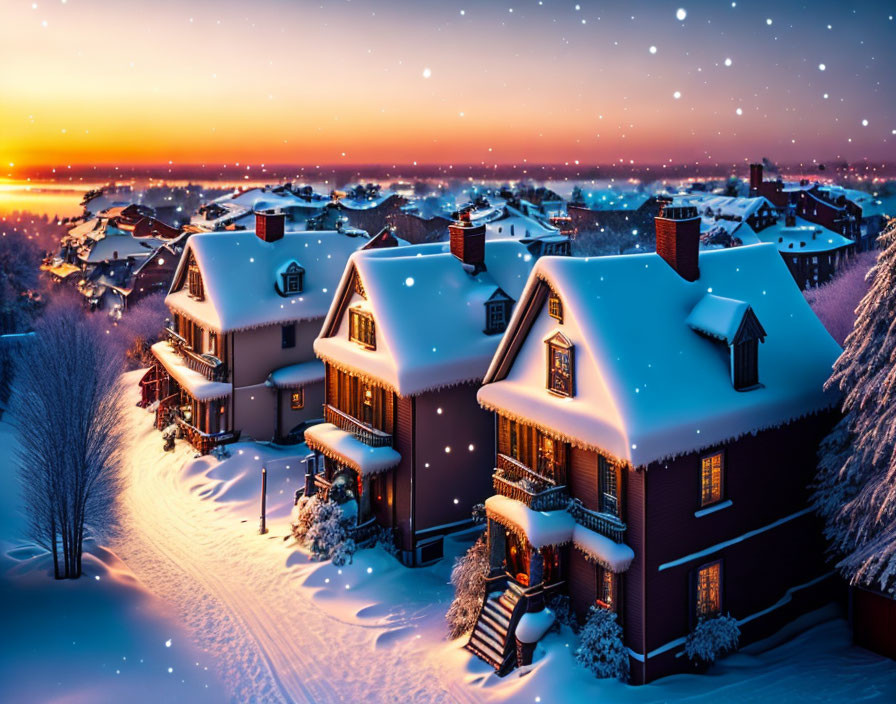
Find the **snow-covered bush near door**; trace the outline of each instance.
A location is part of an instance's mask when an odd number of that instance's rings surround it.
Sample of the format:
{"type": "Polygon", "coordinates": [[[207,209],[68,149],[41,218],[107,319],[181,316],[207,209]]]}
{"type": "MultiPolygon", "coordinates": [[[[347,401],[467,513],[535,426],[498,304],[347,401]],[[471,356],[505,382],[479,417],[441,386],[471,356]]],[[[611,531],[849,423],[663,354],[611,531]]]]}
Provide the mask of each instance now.
{"type": "Polygon", "coordinates": [[[484,533],[469,549],[464,556],[457,559],[451,573],[450,581],[455,590],[455,596],[446,614],[446,619],[449,625],[449,638],[457,638],[472,630],[485,596],[486,580],[489,570],[488,547],[484,533]]]}
{"type": "Polygon", "coordinates": [[[590,670],[598,678],[616,678],[626,682],[629,675],[629,654],[623,642],[623,630],[617,622],[617,614],[609,610],[592,606],[586,623],[580,632],[580,644],[575,653],[576,659],[579,663],[590,670]]]}
{"type": "Polygon", "coordinates": [[[685,652],[689,659],[712,664],[720,656],[733,651],[737,649],[740,633],[736,619],[727,614],[709,618],[701,619],[695,629],[687,636],[685,644],[685,652]]]}
{"type": "Polygon", "coordinates": [[[310,497],[302,497],[295,508],[292,526],[293,536],[311,551],[312,557],[319,560],[332,559],[334,564],[341,565],[349,563],[356,549],[355,541],[349,537],[345,518],[341,507],[334,500],[321,501],[317,495],[310,497]]]}

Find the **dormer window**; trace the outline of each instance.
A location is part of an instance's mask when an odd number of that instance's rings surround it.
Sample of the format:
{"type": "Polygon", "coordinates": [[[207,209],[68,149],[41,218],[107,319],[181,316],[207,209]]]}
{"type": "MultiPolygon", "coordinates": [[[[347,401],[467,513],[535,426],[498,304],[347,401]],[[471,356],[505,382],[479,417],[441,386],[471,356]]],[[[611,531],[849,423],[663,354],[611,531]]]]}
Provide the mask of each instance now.
{"type": "Polygon", "coordinates": [[[562,333],[557,333],[546,341],[547,347],[547,380],[546,385],[548,390],[556,395],[570,397],[574,395],[574,346],[562,333]]]}
{"type": "Polygon", "coordinates": [[[350,340],[372,350],[376,350],[375,326],[374,319],[370,313],[357,308],[351,308],[349,311],[349,336],[350,340]]]}
{"type": "Polygon", "coordinates": [[[510,317],[513,300],[501,289],[497,288],[492,295],[485,303],[485,309],[486,319],[484,332],[490,335],[504,332],[510,317]]]}
{"type": "Polygon", "coordinates": [[[279,271],[278,292],[281,296],[288,296],[297,294],[303,292],[304,276],[305,271],[303,267],[293,260],[279,271]]]}
{"type": "Polygon", "coordinates": [[[557,320],[561,323],[563,322],[563,312],[561,300],[556,294],[550,294],[548,301],[548,310],[550,317],[551,317],[557,320]]]}
{"type": "Polygon", "coordinates": [[[191,261],[188,268],[188,292],[190,297],[200,301],[204,299],[204,289],[201,274],[198,266],[195,261],[191,261]]]}

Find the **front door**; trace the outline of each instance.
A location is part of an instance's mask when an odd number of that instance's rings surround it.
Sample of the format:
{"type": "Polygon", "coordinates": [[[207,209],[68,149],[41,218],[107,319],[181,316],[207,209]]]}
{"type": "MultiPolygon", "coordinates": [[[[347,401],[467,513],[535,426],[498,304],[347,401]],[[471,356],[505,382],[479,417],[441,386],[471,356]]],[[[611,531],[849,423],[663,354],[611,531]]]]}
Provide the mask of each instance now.
{"type": "Polygon", "coordinates": [[[522,586],[528,586],[529,582],[528,566],[529,564],[529,551],[527,542],[520,539],[515,533],[508,531],[506,539],[506,550],[505,569],[510,576],[522,586]]]}

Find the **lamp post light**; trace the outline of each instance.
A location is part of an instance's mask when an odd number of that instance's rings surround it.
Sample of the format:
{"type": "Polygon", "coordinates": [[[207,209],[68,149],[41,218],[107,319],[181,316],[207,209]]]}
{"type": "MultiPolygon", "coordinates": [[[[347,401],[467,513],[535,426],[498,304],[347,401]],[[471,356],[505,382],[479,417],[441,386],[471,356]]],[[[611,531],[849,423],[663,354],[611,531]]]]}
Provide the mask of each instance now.
{"type": "Polygon", "coordinates": [[[259,533],[262,535],[268,532],[266,525],[266,498],[267,476],[267,472],[265,467],[262,467],[262,480],[261,503],[261,509],[259,533]]]}

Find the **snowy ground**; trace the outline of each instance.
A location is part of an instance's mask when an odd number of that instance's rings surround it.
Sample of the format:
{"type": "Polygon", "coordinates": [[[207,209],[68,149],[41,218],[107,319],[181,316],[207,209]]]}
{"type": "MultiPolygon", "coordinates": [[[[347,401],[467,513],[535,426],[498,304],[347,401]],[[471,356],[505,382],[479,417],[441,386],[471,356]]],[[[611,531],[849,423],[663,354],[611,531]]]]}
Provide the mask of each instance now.
{"type": "MultiPolygon", "coordinates": [[[[362,550],[348,567],[312,562],[289,539],[288,522],[295,489],[302,485],[301,447],[283,450],[244,442],[234,446],[232,456],[220,463],[210,457],[194,459],[192,449],[182,444],[167,454],[146,410],[129,410],[129,482],[124,498],[127,521],[111,547],[128,568],[104,552],[107,562],[125,571],[119,579],[81,580],[84,591],[114,581],[118,598],[98,608],[95,603],[35,606],[41,617],[24,635],[4,648],[1,687],[7,687],[15,671],[23,692],[41,682],[44,688],[32,701],[53,700],[52,682],[40,673],[49,665],[55,674],[74,669],[69,682],[77,682],[84,693],[79,701],[119,701],[110,671],[120,668],[132,701],[203,701],[198,695],[210,692],[210,700],[224,701],[216,675],[238,702],[530,702],[609,701],[638,702],[728,700],[852,701],[862,699],[896,702],[896,664],[850,646],[845,622],[829,611],[813,615],[816,625],[807,622],[772,643],[729,657],[707,675],[674,677],[642,688],[595,680],[572,661],[575,638],[569,631],[549,635],[530,670],[500,679],[462,648],[463,641],[445,642],[443,616],[452,594],[447,582],[451,560],[411,571],[380,550],[362,550]],[[64,642],[46,652],[40,649],[67,610],[70,617],[97,618],[93,646],[109,656],[67,652],[64,642]],[[260,469],[264,464],[269,473],[268,535],[258,536],[260,469]],[[162,615],[158,600],[145,594],[147,590],[163,601],[178,627],[162,615]],[[95,697],[86,693],[90,683],[98,686],[95,697]],[[118,667],[122,655],[127,655],[128,669],[118,667]],[[145,659],[137,668],[134,657],[145,659]]],[[[3,580],[13,594],[26,586],[16,569],[3,580]]],[[[473,539],[469,536],[448,543],[445,552],[459,554],[473,539]]],[[[3,602],[6,620],[22,611],[3,602]]],[[[6,695],[0,688],[0,701],[23,699],[6,695]]]]}

